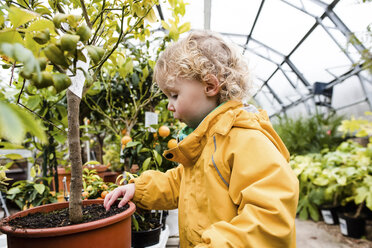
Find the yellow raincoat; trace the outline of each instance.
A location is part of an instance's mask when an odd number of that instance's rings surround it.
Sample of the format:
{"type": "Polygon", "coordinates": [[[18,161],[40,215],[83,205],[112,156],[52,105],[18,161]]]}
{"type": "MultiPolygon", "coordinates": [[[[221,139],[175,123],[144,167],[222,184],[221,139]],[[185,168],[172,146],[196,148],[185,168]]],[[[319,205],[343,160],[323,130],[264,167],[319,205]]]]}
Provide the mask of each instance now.
{"type": "Polygon", "coordinates": [[[179,143],[177,147],[170,150],[165,151],[164,156],[169,159],[181,163],[178,167],[163,173],[156,171],[146,171],[138,178],[133,180],[136,186],[136,190],[133,200],[138,206],[147,209],[179,209],[179,223],[180,247],[232,247],[236,248],[245,247],[263,248],[270,247],[296,247],[295,234],[295,217],[298,198],[298,181],[288,164],[289,154],[285,146],[272,127],[265,111],[257,113],[247,112],[241,103],[236,101],[229,101],[212,111],[192,133],[179,143]]]}

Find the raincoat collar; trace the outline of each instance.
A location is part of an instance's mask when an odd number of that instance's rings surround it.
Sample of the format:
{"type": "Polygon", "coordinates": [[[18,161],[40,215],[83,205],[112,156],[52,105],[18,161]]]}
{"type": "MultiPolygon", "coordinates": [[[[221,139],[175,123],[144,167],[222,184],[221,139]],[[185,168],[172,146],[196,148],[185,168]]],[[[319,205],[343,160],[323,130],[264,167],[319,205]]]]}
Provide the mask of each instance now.
{"type": "Polygon", "coordinates": [[[240,101],[231,100],[217,108],[205,117],[204,119],[195,130],[181,141],[178,146],[163,153],[163,156],[169,160],[183,164],[183,166],[190,166],[194,165],[200,156],[207,142],[207,138],[217,134],[223,136],[227,135],[233,126],[242,128],[255,129],[259,130],[267,136],[274,144],[287,160],[289,159],[289,154],[285,146],[272,127],[266,112],[262,110],[258,111],[248,112],[240,101]]]}

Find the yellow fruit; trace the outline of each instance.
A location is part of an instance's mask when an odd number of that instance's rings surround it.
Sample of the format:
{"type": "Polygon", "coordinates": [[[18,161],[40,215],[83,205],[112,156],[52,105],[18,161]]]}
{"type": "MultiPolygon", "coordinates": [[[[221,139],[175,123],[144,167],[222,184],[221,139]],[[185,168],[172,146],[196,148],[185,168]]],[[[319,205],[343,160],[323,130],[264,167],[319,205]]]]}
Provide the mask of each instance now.
{"type": "Polygon", "coordinates": [[[62,36],[61,41],[61,48],[66,51],[73,51],[75,50],[77,46],[77,42],[79,41],[80,37],[81,36],[76,35],[66,34],[62,36]]]}
{"type": "Polygon", "coordinates": [[[54,84],[53,83],[52,75],[51,73],[46,71],[42,71],[41,74],[41,80],[38,80],[38,78],[36,74],[33,74],[32,77],[31,81],[34,86],[39,89],[48,87],[54,84]]]}
{"type": "Polygon", "coordinates": [[[86,46],[86,48],[88,52],[89,55],[95,64],[97,64],[102,58],[105,52],[105,51],[102,47],[90,46],[86,46]]]}
{"type": "Polygon", "coordinates": [[[60,73],[56,73],[52,75],[53,83],[54,83],[54,87],[58,93],[68,88],[71,84],[71,79],[65,74],[60,73]]]}
{"type": "Polygon", "coordinates": [[[39,44],[43,44],[47,43],[50,39],[50,32],[48,28],[44,30],[36,33],[33,37],[34,40],[39,44]]]}
{"type": "Polygon", "coordinates": [[[54,44],[50,44],[44,49],[44,53],[49,60],[53,63],[66,67],[68,67],[69,66],[67,61],[62,51],[54,44]]]}
{"type": "Polygon", "coordinates": [[[59,28],[60,28],[61,24],[61,22],[65,21],[68,16],[69,15],[65,14],[57,13],[53,18],[53,22],[56,27],[59,28]]]}
{"type": "Polygon", "coordinates": [[[83,25],[79,27],[76,33],[80,36],[80,40],[83,42],[88,41],[92,34],[90,29],[87,25],[83,24],[83,25]]]}
{"type": "Polygon", "coordinates": [[[130,136],[126,135],[121,139],[122,146],[123,144],[124,146],[131,141],[132,141],[132,138],[130,136]]]}
{"type": "Polygon", "coordinates": [[[44,57],[40,57],[38,58],[37,58],[40,68],[41,71],[44,71],[46,67],[47,63],[47,59],[44,57]]]}
{"type": "Polygon", "coordinates": [[[178,144],[176,140],[177,139],[170,139],[167,144],[167,147],[170,149],[172,149],[178,146],[176,145],[178,144]]]}
{"type": "Polygon", "coordinates": [[[164,125],[160,127],[158,131],[160,136],[162,137],[166,137],[170,134],[170,130],[169,127],[168,127],[164,125]]]}

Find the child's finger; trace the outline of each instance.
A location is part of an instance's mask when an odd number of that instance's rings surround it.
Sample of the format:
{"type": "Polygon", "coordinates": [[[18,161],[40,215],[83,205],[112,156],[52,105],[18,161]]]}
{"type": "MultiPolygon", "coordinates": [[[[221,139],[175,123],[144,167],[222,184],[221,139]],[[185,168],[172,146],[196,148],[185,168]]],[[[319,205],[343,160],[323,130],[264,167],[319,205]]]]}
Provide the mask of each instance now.
{"type": "Polygon", "coordinates": [[[110,193],[109,191],[109,195],[108,193],[104,199],[104,204],[103,204],[106,210],[109,210],[111,206],[112,205],[108,205],[108,203],[113,193],[113,191],[111,191],[110,193]]]}
{"type": "Polygon", "coordinates": [[[105,197],[108,198],[108,201],[105,208],[106,208],[107,212],[109,210],[111,206],[116,200],[118,198],[125,193],[125,191],[123,192],[118,188],[113,191],[109,193],[112,195],[109,195],[109,194],[105,197]]]}
{"type": "Polygon", "coordinates": [[[129,194],[125,194],[121,201],[119,202],[118,207],[120,208],[124,206],[130,199],[130,198],[129,194]]]}

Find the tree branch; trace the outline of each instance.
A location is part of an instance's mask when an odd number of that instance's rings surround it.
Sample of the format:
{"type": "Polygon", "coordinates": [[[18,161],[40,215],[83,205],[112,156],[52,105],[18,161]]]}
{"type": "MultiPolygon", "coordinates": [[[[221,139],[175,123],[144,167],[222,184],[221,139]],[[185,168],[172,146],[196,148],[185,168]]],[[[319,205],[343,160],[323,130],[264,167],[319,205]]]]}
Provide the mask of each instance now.
{"type": "Polygon", "coordinates": [[[90,21],[89,17],[87,13],[86,7],[84,3],[84,0],[80,0],[80,2],[81,4],[84,17],[89,28],[92,29],[92,25],[90,21]]]}
{"type": "Polygon", "coordinates": [[[11,75],[9,85],[10,86],[11,86],[14,74],[14,70],[16,63],[16,62],[15,60],[12,66],[11,73],[11,75]]]}

